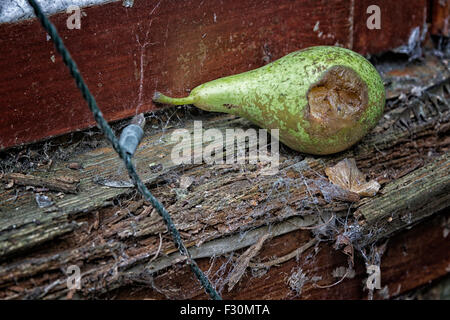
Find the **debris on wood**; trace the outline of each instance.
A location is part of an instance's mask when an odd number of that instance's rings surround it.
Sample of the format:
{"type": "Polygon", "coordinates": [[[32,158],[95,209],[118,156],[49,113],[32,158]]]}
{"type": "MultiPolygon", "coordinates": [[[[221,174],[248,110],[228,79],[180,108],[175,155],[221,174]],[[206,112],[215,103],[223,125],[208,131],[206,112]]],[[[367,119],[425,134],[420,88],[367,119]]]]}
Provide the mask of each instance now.
{"type": "Polygon", "coordinates": [[[182,189],[188,190],[188,189],[193,183],[194,182],[194,178],[189,176],[183,175],[180,179],[179,187],[182,189]]]}
{"type": "Polygon", "coordinates": [[[445,65],[441,59],[433,55],[427,55],[423,58],[425,63],[410,63],[406,65],[402,62],[393,63],[391,58],[381,59],[377,64],[377,69],[381,74],[386,84],[387,99],[398,98],[409,94],[416,88],[423,88],[422,90],[439,84],[446,80],[450,75],[449,67],[445,65]]]}
{"type": "Polygon", "coordinates": [[[325,201],[329,203],[333,201],[357,202],[361,197],[355,192],[351,190],[343,188],[342,186],[332,183],[324,178],[319,178],[311,181],[305,180],[305,184],[308,183],[311,190],[320,190],[320,192],[323,196],[325,201]]]}
{"type": "Polygon", "coordinates": [[[353,268],[354,264],[354,248],[351,239],[344,233],[337,235],[334,247],[335,249],[340,250],[346,255],[348,256],[349,265],[349,269],[353,268]]]}
{"type": "Polygon", "coordinates": [[[130,8],[133,7],[134,3],[134,0],[123,0],[122,5],[123,6],[126,8],[130,8]]]}
{"type": "Polygon", "coordinates": [[[53,178],[49,178],[41,177],[29,174],[13,173],[9,173],[4,176],[3,180],[8,180],[8,187],[13,180],[16,185],[28,186],[43,187],[53,191],[76,194],[78,192],[77,188],[80,181],[76,178],[67,176],[62,176],[53,178]]]}
{"type": "Polygon", "coordinates": [[[423,53],[421,44],[425,39],[427,32],[427,27],[425,24],[423,28],[418,26],[413,29],[410,34],[407,44],[401,46],[396,48],[392,49],[392,52],[397,53],[404,54],[408,56],[410,61],[421,58],[423,53]]]}
{"type": "Polygon", "coordinates": [[[309,278],[303,271],[302,268],[298,268],[296,271],[292,272],[291,276],[288,279],[288,284],[291,289],[291,290],[295,292],[297,296],[301,296],[304,285],[308,282],[309,278]]]}
{"type": "MultiPolygon", "coordinates": [[[[450,233],[450,218],[448,219],[443,218],[442,220],[443,234],[443,238],[447,238],[447,237],[450,233]]],[[[450,264],[449,267],[450,269],[450,264]]]]}
{"type": "Polygon", "coordinates": [[[134,187],[134,184],[128,180],[129,181],[123,180],[111,180],[103,178],[98,178],[94,179],[94,182],[100,185],[101,185],[113,188],[130,188],[134,187]]]}
{"type": "Polygon", "coordinates": [[[347,267],[341,266],[333,270],[332,274],[334,278],[342,278],[345,274],[347,278],[351,278],[350,279],[355,277],[355,271],[354,269],[350,269],[347,267]]]}
{"type": "Polygon", "coordinates": [[[36,194],[35,197],[36,203],[38,204],[39,208],[44,208],[49,207],[53,205],[53,202],[50,197],[49,197],[45,195],[40,194],[36,194]]]}

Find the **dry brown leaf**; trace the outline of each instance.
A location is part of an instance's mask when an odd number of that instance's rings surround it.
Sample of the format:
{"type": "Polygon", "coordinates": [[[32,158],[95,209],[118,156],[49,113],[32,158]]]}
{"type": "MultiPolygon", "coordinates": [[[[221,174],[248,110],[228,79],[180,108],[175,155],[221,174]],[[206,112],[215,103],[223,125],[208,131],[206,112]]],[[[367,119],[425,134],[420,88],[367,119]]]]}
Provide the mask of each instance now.
{"type": "Polygon", "coordinates": [[[329,179],[332,183],[341,187],[345,189],[356,193],[361,196],[373,196],[377,193],[380,188],[380,184],[375,180],[370,180],[368,183],[364,174],[360,172],[356,165],[355,159],[351,158],[349,159],[345,158],[336,164],[335,166],[326,168],[325,172],[329,179]]]}

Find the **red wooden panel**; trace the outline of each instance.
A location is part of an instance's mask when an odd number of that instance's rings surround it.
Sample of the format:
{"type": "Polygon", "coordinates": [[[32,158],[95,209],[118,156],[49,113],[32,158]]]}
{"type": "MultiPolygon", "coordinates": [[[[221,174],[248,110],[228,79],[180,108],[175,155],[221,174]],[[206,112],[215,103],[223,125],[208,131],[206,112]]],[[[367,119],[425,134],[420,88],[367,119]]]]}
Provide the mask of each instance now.
{"type": "Polygon", "coordinates": [[[431,34],[442,35],[448,37],[450,36],[450,0],[431,0],[431,34]]]}
{"type": "Polygon", "coordinates": [[[398,47],[406,43],[414,28],[418,27],[422,30],[426,22],[427,14],[427,0],[399,0],[395,1],[377,0],[355,0],[354,21],[354,50],[366,53],[380,53],[388,49],[398,47]],[[381,24],[380,29],[367,29],[367,18],[371,15],[367,13],[367,8],[371,5],[376,5],[380,8],[381,24]]]}

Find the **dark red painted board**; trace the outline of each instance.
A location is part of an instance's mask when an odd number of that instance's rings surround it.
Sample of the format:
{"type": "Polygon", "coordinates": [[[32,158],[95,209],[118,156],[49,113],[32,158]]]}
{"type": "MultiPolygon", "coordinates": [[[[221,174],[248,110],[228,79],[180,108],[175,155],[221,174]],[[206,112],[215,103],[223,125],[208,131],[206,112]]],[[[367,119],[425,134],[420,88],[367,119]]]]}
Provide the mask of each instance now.
{"type": "MultiPolygon", "coordinates": [[[[187,90],[212,79],[257,68],[269,60],[277,59],[290,52],[313,45],[341,45],[362,53],[376,53],[405,43],[412,29],[422,24],[425,18],[426,0],[409,1],[329,0],[248,0],[244,1],[194,0],[178,1],[172,0],[150,1],[136,0],[132,8],[124,8],[120,1],[83,9],[81,30],[66,28],[67,13],[54,14],[50,19],[57,27],[107,120],[115,120],[157,108],[150,100],[155,89],[176,96],[187,95],[187,90]],[[366,26],[367,6],[371,4],[378,4],[382,12],[382,29],[369,31],[366,26]]],[[[33,19],[13,24],[0,24],[0,150],[13,146],[93,126],[94,120],[63,63],[37,21],[33,19]]]]}
{"type": "Polygon", "coordinates": [[[431,34],[442,35],[448,37],[450,36],[450,0],[431,0],[431,21],[432,19],[431,28],[431,34]]]}

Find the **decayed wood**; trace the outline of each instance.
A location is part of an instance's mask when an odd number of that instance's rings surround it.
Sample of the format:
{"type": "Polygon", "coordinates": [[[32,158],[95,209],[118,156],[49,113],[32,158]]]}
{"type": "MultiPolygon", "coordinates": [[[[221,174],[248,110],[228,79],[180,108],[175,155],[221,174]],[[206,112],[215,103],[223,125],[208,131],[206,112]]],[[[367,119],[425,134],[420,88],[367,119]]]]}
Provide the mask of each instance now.
{"type": "MultiPolygon", "coordinates": [[[[426,211],[421,212],[408,216],[408,219],[401,218],[399,222],[388,220],[386,214],[380,214],[376,221],[364,221],[353,235],[354,240],[353,244],[360,248],[375,243],[379,240],[410,227],[416,222],[421,220],[443,208],[448,207],[448,189],[450,186],[448,175],[448,167],[450,163],[448,152],[428,165],[386,186],[385,190],[401,187],[398,191],[406,198],[413,199],[408,202],[402,200],[401,205],[397,205],[397,213],[400,214],[399,208],[403,206],[403,210],[407,209],[416,212],[424,204],[415,201],[414,195],[419,191],[427,195],[427,202],[436,202],[440,205],[428,207],[426,211]],[[435,186],[441,186],[440,192],[433,194],[427,191],[427,183],[438,177],[442,180],[437,182],[433,189],[440,189],[435,186]],[[425,183],[419,187],[411,183],[407,184],[407,181],[416,180],[419,175],[423,175],[421,179],[425,183]],[[385,220],[389,227],[378,222],[385,220]],[[370,232],[374,236],[367,236],[370,232]],[[374,232],[375,229],[380,232],[374,232]]],[[[218,257],[226,253],[237,250],[250,244],[256,244],[270,234],[274,236],[282,235],[292,231],[310,229],[311,224],[301,223],[298,218],[287,219],[284,223],[274,225],[272,230],[265,228],[260,228],[258,232],[254,231],[249,237],[250,242],[239,243],[243,239],[247,239],[246,235],[236,236],[236,241],[229,239],[225,240],[226,248],[222,242],[216,243],[212,242],[191,250],[193,258],[212,257],[218,257]]],[[[164,257],[147,265],[138,265],[122,275],[124,279],[136,277],[142,281],[149,277],[148,272],[154,272],[174,264],[185,261],[177,252],[170,257],[164,257]]],[[[250,267],[259,269],[264,266],[268,268],[273,266],[283,264],[302,253],[314,243],[310,241],[303,245],[299,245],[299,249],[294,248],[292,252],[284,255],[276,251],[274,253],[277,258],[271,257],[272,262],[264,263],[247,263],[250,267]]],[[[408,282],[403,284],[403,288],[401,288],[402,283],[396,279],[395,281],[388,281],[384,284],[397,289],[393,292],[381,293],[379,295],[386,294],[385,299],[391,295],[397,295],[422,284],[426,283],[428,278],[419,271],[422,276],[415,274],[414,281],[408,282]]],[[[434,257],[434,259],[441,259],[439,269],[435,271],[434,277],[440,276],[446,273],[449,261],[450,263],[450,255],[444,254],[440,257],[434,257]]],[[[186,287],[182,292],[172,294],[165,290],[170,298],[191,298],[197,295],[202,295],[201,291],[190,292],[186,287]]],[[[439,228],[433,227],[439,236],[435,238],[441,239],[446,237],[444,229],[448,227],[445,216],[437,219],[439,222],[439,228]]],[[[264,298],[270,298],[264,293],[258,290],[257,294],[248,296],[249,292],[235,292],[232,297],[251,298],[261,297],[261,293],[264,298]]],[[[235,267],[231,267],[229,275],[224,277],[221,281],[232,282],[229,286],[232,290],[235,281],[233,277],[235,267]]],[[[368,200],[367,203],[376,207],[385,201],[382,196],[373,200],[368,200]]],[[[438,251],[442,254],[442,248],[448,248],[444,240],[437,241],[433,239],[435,246],[439,247],[438,251]]],[[[321,269],[315,265],[308,264],[309,272],[317,272],[321,269]]],[[[422,241],[424,236],[418,231],[413,233],[409,238],[416,237],[422,241]]],[[[285,279],[276,277],[277,284],[285,284],[283,290],[286,291],[287,288],[285,279]]],[[[331,271],[338,267],[332,262],[327,262],[335,267],[327,266],[327,275],[331,275],[331,271]]],[[[362,204],[355,212],[367,212],[367,205],[362,204]]],[[[271,242],[271,248],[277,247],[277,243],[285,243],[286,240],[274,240],[275,244],[271,242]]],[[[394,270],[388,269],[387,274],[401,274],[400,270],[394,270]]],[[[165,274],[159,278],[164,282],[167,277],[172,278],[170,271],[168,276],[165,274]]],[[[178,275],[175,277],[183,279],[189,278],[189,274],[178,275]]],[[[423,259],[419,251],[413,254],[418,259],[423,259]]],[[[359,269],[359,280],[363,278],[364,270],[359,269]]],[[[330,256],[331,246],[323,248],[330,256]]],[[[223,263],[227,264],[226,259],[220,259],[219,265],[223,263]]],[[[282,294],[292,295],[292,292],[287,291],[282,294]]],[[[414,246],[421,244],[418,239],[414,246]]],[[[389,259],[398,259],[395,255],[389,259]]],[[[361,298],[360,294],[352,298],[361,298]]],[[[281,294],[278,292],[271,292],[271,294],[281,294]]],[[[391,260],[387,263],[391,264],[395,261],[391,260]]],[[[325,298],[318,293],[318,297],[325,298]]],[[[281,298],[285,296],[276,296],[276,298],[281,298]]],[[[280,237],[285,239],[288,235],[280,237]]],[[[305,231],[300,233],[305,236],[305,231]]],[[[170,286],[170,284],[165,283],[165,286],[170,286]]],[[[395,239],[390,241],[397,243],[395,239]]],[[[339,260],[342,265],[342,259],[337,259],[339,260]]],[[[320,275],[324,274],[322,269],[320,275]]],[[[299,244],[293,241],[294,245],[299,244]]],[[[310,289],[315,289],[313,285],[310,289]]],[[[154,294],[150,292],[150,297],[154,294]]],[[[395,263],[397,268],[399,264],[395,263]]],[[[239,276],[242,276],[242,270],[239,276]]],[[[187,280],[181,280],[182,283],[187,280]]],[[[341,287],[340,290],[346,290],[341,287]]],[[[321,259],[325,259],[322,255],[321,259]]]]}
{"type": "Polygon", "coordinates": [[[410,92],[415,88],[421,87],[423,86],[427,88],[446,80],[450,75],[449,67],[438,57],[430,55],[424,56],[425,63],[422,64],[414,63],[406,65],[402,64],[393,64],[388,58],[386,61],[377,63],[377,69],[381,74],[386,84],[387,90],[387,99],[391,99],[410,92]]]}
{"type": "MultiPolygon", "coordinates": [[[[68,29],[65,23],[70,14],[60,13],[51,17],[107,120],[115,120],[156,109],[151,100],[154,90],[177,96],[186,95],[189,90],[202,83],[220,77],[253,69],[293,51],[313,45],[340,45],[364,54],[381,52],[406,44],[413,28],[424,25],[426,0],[409,1],[371,0],[330,0],[326,1],[306,0],[295,1],[281,0],[260,1],[256,0],[237,1],[199,0],[178,1],[172,0],[153,1],[135,0],[132,8],[126,8],[118,1],[82,9],[81,29],[68,29]],[[367,29],[367,6],[375,4],[381,8],[381,29],[367,29]]],[[[76,130],[93,126],[95,121],[56,51],[37,21],[34,19],[11,24],[0,24],[0,107],[0,150],[9,147],[76,130]]]]}
{"type": "Polygon", "coordinates": [[[68,193],[77,193],[77,187],[79,180],[70,176],[66,177],[52,178],[48,178],[22,174],[18,173],[8,173],[3,178],[4,181],[13,181],[15,185],[30,186],[41,187],[46,188],[53,191],[58,191],[68,193]]]}
{"type": "Polygon", "coordinates": [[[437,158],[431,163],[387,185],[382,191],[382,195],[373,200],[363,204],[354,213],[356,217],[364,219],[359,223],[364,230],[364,234],[372,234],[375,236],[367,237],[363,237],[358,241],[358,245],[363,246],[370,244],[373,240],[387,237],[392,233],[402,229],[434,213],[447,208],[450,202],[450,154],[447,153],[437,158]]]}

